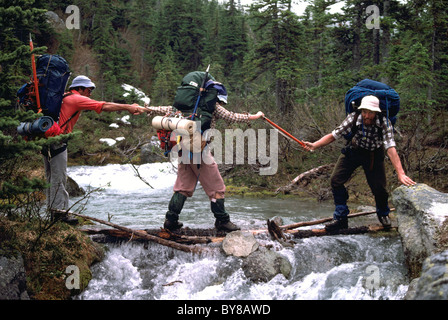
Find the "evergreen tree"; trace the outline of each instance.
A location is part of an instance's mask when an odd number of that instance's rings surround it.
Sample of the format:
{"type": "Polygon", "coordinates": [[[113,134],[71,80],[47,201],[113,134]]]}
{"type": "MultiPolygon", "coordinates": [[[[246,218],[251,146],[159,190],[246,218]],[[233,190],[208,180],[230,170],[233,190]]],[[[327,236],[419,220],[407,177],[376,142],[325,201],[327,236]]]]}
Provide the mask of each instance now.
{"type": "Polygon", "coordinates": [[[41,30],[43,35],[47,35],[48,27],[45,22],[43,6],[40,2],[33,3],[29,1],[1,1],[0,12],[0,59],[0,214],[12,214],[16,208],[22,205],[34,191],[42,190],[45,184],[42,180],[27,178],[27,171],[21,168],[25,157],[35,153],[40,149],[40,144],[36,142],[27,142],[18,136],[16,128],[21,121],[27,121],[37,118],[32,112],[15,112],[16,92],[25,81],[29,81],[29,76],[31,72],[29,38],[32,31],[41,30]]]}
{"type": "Polygon", "coordinates": [[[254,26],[254,30],[256,35],[253,48],[246,67],[248,70],[252,70],[251,75],[252,80],[266,73],[270,74],[273,80],[276,107],[280,112],[285,113],[293,100],[293,93],[297,83],[297,75],[299,74],[298,63],[300,59],[300,53],[299,49],[301,31],[295,15],[291,10],[291,0],[260,0],[251,6],[250,11],[254,26]]]}
{"type": "Polygon", "coordinates": [[[158,105],[172,105],[176,91],[177,86],[179,86],[182,77],[179,73],[174,60],[174,54],[169,46],[166,50],[166,53],[162,61],[156,65],[155,72],[156,70],[156,77],[152,89],[153,104],[158,105]]]}

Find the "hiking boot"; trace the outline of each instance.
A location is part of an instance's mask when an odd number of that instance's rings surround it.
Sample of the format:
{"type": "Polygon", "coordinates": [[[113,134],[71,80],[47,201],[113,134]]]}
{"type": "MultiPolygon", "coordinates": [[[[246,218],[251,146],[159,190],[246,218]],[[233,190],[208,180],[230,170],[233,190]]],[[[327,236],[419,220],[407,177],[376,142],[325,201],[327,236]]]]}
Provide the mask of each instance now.
{"type": "Polygon", "coordinates": [[[179,222],[178,220],[174,221],[173,221],[166,219],[165,218],[164,227],[164,228],[169,230],[171,231],[175,231],[181,229],[183,227],[183,223],[179,222]]]}
{"type": "Polygon", "coordinates": [[[227,221],[216,220],[215,222],[215,226],[218,231],[223,231],[230,232],[240,230],[240,228],[229,220],[227,221]]]}
{"type": "Polygon", "coordinates": [[[170,201],[168,206],[168,210],[166,214],[166,218],[164,224],[164,228],[169,230],[172,231],[182,228],[183,224],[178,221],[179,216],[182,209],[187,198],[186,196],[178,192],[175,192],[172,197],[170,201]]]}
{"type": "Polygon", "coordinates": [[[379,215],[377,216],[379,221],[385,229],[386,228],[390,228],[391,226],[391,222],[389,216],[381,216],[379,215]]]}
{"type": "Polygon", "coordinates": [[[348,218],[344,217],[346,218],[336,219],[335,219],[331,222],[325,225],[325,230],[328,232],[332,232],[337,231],[341,229],[347,229],[348,227],[348,218]]]}

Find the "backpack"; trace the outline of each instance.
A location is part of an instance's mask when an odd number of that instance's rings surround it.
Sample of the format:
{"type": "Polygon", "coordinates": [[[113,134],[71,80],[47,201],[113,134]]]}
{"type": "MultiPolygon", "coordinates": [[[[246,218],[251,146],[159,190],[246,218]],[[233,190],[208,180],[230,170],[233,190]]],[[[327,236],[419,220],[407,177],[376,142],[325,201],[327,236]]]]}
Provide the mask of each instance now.
{"type": "MultiPolygon", "coordinates": [[[[47,129],[39,133],[47,133],[47,136],[59,135],[62,131],[57,125],[58,120],[66,86],[71,73],[67,61],[59,55],[44,54],[37,59],[36,66],[36,70],[39,94],[40,107],[44,116],[41,118],[50,117],[54,122],[54,126],[47,129]],[[50,133],[46,132],[51,129],[50,133]]],[[[37,113],[39,112],[36,97],[34,81],[32,81],[23,85],[17,92],[18,104],[27,110],[31,110],[37,113]]],[[[18,133],[24,134],[23,130],[18,133]]],[[[35,128],[40,128],[40,126],[35,126],[35,128]]],[[[27,129],[25,133],[30,133],[27,129]]],[[[32,133],[37,134],[37,132],[32,133]]]]}
{"type": "Polygon", "coordinates": [[[218,89],[215,88],[216,82],[212,75],[209,74],[206,80],[205,90],[202,94],[195,115],[193,116],[194,109],[200,92],[200,88],[204,80],[205,72],[199,71],[195,71],[187,74],[182,80],[181,84],[177,89],[173,105],[174,109],[181,111],[184,117],[188,118],[194,118],[195,121],[201,121],[201,132],[203,132],[210,128],[211,121],[218,97],[218,89]]]}
{"type": "Polygon", "coordinates": [[[400,109],[400,98],[397,92],[389,86],[380,82],[368,79],[364,79],[356,84],[354,87],[347,91],[345,98],[345,106],[346,114],[354,112],[360,106],[362,98],[369,95],[375,95],[380,101],[380,108],[382,112],[390,122],[394,126],[397,120],[397,115],[400,109]]]}

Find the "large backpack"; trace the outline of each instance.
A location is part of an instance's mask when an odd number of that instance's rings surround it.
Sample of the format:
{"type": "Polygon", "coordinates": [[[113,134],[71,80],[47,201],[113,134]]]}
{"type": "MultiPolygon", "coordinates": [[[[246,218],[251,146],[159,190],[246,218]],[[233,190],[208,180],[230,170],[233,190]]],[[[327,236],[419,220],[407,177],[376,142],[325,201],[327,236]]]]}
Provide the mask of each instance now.
{"type": "Polygon", "coordinates": [[[44,116],[32,122],[21,123],[17,129],[19,134],[29,137],[41,135],[45,135],[46,137],[58,135],[63,132],[61,128],[69,121],[59,127],[58,123],[62,101],[67,83],[70,76],[69,65],[65,59],[57,55],[44,54],[37,60],[36,67],[37,82],[39,90],[40,111],[38,107],[34,81],[24,84],[17,92],[19,107],[36,112],[42,111],[44,116]]]}
{"type": "Polygon", "coordinates": [[[382,112],[390,122],[394,126],[397,120],[397,115],[400,109],[400,98],[397,92],[389,86],[380,82],[368,79],[364,79],[356,84],[354,87],[347,91],[345,98],[345,109],[347,114],[354,112],[360,106],[362,98],[369,95],[375,95],[380,101],[380,108],[382,112]]]}
{"type": "MultiPolygon", "coordinates": [[[[63,97],[70,74],[69,66],[66,60],[60,56],[54,55],[44,54],[36,61],[36,69],[39,91],[40,104],[43,114],[50,117],[56,122],[58,121],[63,97]]],[[[33,89],[35,84],[31,82],[22,86],[18,91],[18,102],[28,110],[38,111],[36,97],[33,89]]]]}
{"type": "MultiPolygon", "coordinates": [[[[191,118],[193,114],[199,96],[201,84],[204,82],[205,72],[199,71],[195,71],[187,74],[182,80],[181,84],[177,89],[174,100],[173,107],[181,112],[187,118],[191,118]]],[[[203,132],[210,128],[211,121],[218,97],[218,91],[213,84],[216,84],[215,80],[212,75],[208,74],[206,81],[205,91],[202,94],[193,120],[201,122],[201,131],[203,132]]]]}

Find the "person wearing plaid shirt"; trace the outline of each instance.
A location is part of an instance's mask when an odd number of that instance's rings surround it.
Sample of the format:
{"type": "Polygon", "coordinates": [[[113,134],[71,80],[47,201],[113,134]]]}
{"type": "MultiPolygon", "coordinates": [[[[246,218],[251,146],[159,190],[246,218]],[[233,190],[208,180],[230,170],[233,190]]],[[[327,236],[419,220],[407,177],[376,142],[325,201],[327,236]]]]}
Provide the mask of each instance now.
{"type": "Polygon", "coordinates": [[[314,143],[305,142],[310,151],[325,146],[342,137],[352,136],[351,140],[342,151],[331,177],[331,185],[335,206],[335,211],[333,215],[334,220],[325,226],[327,231],[333,231],[348,228],[348,221],[347,216],[349,212],[347,202],[349,195],[344,185],[351,177],[353,173],[360,165],[363,169],[369,186],[375,198],[377,215],[379,220],[384,227],[390,227],[388,199],[387,184],[384,164],[385,150],[397,173],[399,182],[407,186],[416,185],[414,181],[405,174],[398,155],[394,138],[392,125],[381,113],[379,98],[373,96],[367,96],[362,99],[359,109],[361,113],[356,112],[349,114],[340,126],[314,143]]]}
{"type": "MultiPolygon", "coordinates": [[[[179,220],[179,215],[187,198],[192,196],[195,190],[197,182],[200,182],[205,192],[208,196],[210,200],[211,210],[216,218],[215,225],[217,229],[229,232],[241,229],[230,221],[230,216],[226,211],[224,205],[224,197],[226,188],[217,165],[209,150],[206,151],[207,162],[204,162],[202,157],[200,166],[193,163],[185,163],[179,160],[176,181],[173,189],[174,193],[168,206],[168,210],[164,224],[164,228],[174,231],[181,228],[183,225],[179,220]]],[[[227,103],[227,96],[218,95],[218,102],[213,113],[210,128],[215,128],[217,119],[224,119],[228,124],[237,123],[246,123],[264,117],[264,113],[260,111],[254,115],[243,113],[235,113],[224,108],[223,104],[227,103]]],[[[147,107],[149,116],[158,115],[173,115],[175,110],[170,106],[161,106],[159,107],[147,107]]]]}

